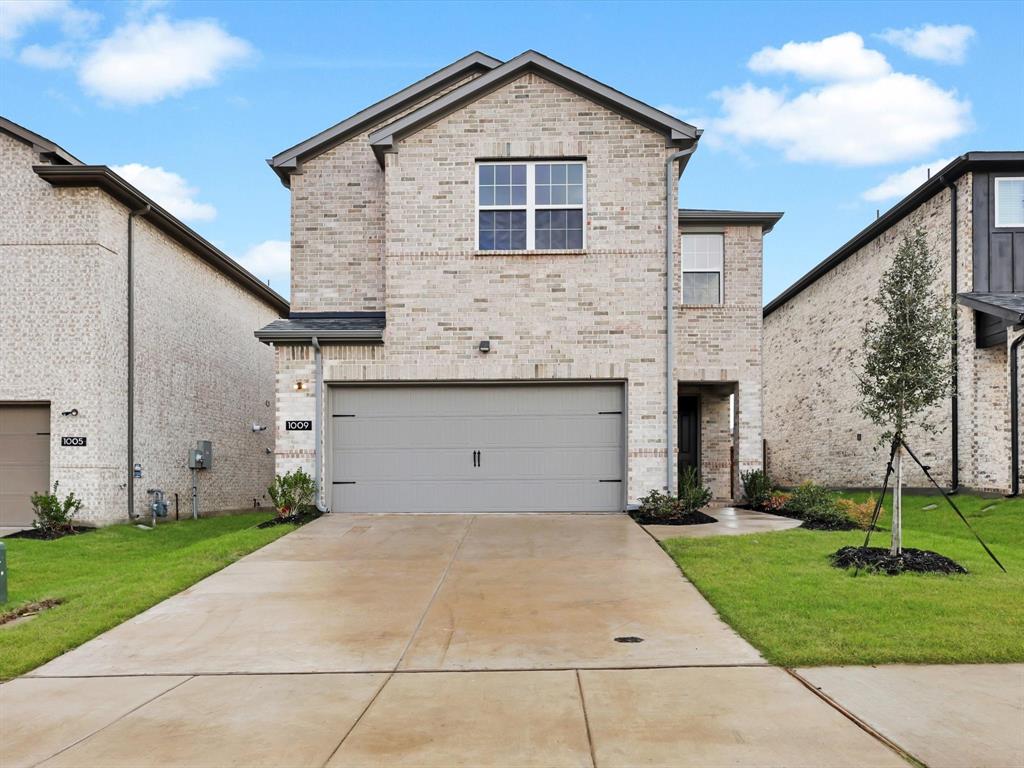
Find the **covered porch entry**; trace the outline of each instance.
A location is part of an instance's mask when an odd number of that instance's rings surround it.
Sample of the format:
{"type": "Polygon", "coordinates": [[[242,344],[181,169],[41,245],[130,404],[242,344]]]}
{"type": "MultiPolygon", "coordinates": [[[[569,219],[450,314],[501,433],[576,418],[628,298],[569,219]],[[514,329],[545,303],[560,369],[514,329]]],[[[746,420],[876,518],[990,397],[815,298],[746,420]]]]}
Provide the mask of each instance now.
{"type": "Polygon", "coordinates": [[[677,423],[678,445],[677,475],[681,478],[687,467],[696,469],[703,483],[712,490],[714,500],[731,501],[738,496],[738,472],[736,467],[737,447],[737,382],[679,382],[677,400],[677,423]]]}

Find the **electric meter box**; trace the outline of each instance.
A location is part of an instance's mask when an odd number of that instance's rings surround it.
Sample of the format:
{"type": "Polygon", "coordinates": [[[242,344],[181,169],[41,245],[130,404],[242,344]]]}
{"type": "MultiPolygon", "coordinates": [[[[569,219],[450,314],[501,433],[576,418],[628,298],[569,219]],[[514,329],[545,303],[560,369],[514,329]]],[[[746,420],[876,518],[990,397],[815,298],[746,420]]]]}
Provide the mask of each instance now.
{"type": "Polygon", "coordinates": [[[208,440],[199,440],[194,449],[190,451],[188,461],[188,467],[191,469],[208,469],[212,468],[212,442],[208,440]]]}

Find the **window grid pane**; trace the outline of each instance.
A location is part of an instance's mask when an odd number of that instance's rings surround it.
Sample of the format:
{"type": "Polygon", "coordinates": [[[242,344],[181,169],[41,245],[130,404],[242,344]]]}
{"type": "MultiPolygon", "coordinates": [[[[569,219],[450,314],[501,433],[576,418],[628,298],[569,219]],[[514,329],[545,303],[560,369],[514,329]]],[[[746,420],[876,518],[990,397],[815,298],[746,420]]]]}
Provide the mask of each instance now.
{"type": "Polygon", "coordinates": [[[540,249],[583,249],[583,211],[578,209],[550,209],[535,211],[535,248],[540,249]]]}
{"type": "Polygon", "coordinates": [[[535,168],[535,201],[537,206],[546,206],[583,205],[583,163],[559,163],[557,164],[537,164],[535,168]]]}
{"type": "Polygon", "coordinates": [[[1019,227],[1024,226],[1024,178],[997,178],[995,181],[996,189],[995,227],[1019,227]]]}
{"type": "Polygon", "coordinates": [[[526,164],[504,164],[500,165],[481,165],[478,172],[479,184],[479,198],[481,206],[525,206],[527,201],[526,172],[526,164]]]}
{"type": "Polygon", "coordinates": [[[501,210],[499,211],[479,211],[479,250],[526,250],[526,210],[501,210]]]}
{"type": "Polygon", "coordinates": [[[683,276],[683,303],[689,305],[716,305],[720,303],[720,272],[686,272],[683,276]]]}

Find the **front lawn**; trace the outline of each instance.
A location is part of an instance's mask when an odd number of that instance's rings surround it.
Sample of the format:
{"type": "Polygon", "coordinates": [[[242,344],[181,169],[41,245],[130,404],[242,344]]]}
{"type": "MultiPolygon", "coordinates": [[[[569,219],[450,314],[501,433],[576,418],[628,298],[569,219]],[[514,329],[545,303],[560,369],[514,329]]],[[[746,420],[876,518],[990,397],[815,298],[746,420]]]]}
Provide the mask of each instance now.
{"type": "MultiPolygon", "coordinates": [[[[960,576],[909,574],[894,576],[840,570],[831,566],[827,557],[842,546],[863,544],[864,531],[828,532],[797,529],[773,533],[701,539],[670,539],[663,545],[690,579],[732,627],[759,649],[769,662],[790,667],[839,664],[1024,662],[1024,500],[990,499],[960,495],[954,497],[960,509],[1008,570],[1002,574],[941,496],[904,495],[904,546],[936,551],[961,563],[970,573],[960,576]]],[[[888,516],[880,521],[885,530],[872,533],[872,546],[888,546],[888,516]]],[[[860,501],[868,494],[846,494],[860,501]]]]}
{"type": "Polygon", "coordinates": [[[111,526],[95,532],[48,541],[6,538],[9,572],[9,601],[0,605],[1,614],[27,604],[50,599],[62,599],[64,603],[46,610],[31,620],[0,627],[0,680],[20,675],[79,645],[222,568],[246,554],[295,529],[291,524],[261,529],[254,527],[271,516],[263,512],[162,524],[153,531],[144,531],[128,525],[111,526]]]}

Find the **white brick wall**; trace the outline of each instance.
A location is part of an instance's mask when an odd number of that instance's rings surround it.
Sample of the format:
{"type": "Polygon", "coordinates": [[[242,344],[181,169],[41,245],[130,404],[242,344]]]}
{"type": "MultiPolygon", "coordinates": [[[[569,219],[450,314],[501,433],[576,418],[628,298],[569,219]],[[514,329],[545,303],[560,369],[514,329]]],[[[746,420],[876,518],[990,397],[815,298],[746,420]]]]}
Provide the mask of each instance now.
{"type": "MultiPolygon", "coordinates": [[[[871,301],[903,235],[920,226],[926,230],[928,243],[939,260],[935,289],[949,297],[950,191],[945,189],[767,317],[764,324],[765,435],[768,442],[769,468],[774,481],[791,486],[808,478],[827,485],[861,487],[881,484],[888,449],[876,447],[879,431],[858,413],[854,369],[849,354],[859,354],[862,326],[875,310],[871,301]]],[[[1009,428],[1007,348],[976,349],[973,310],[958,306],[960,453],[960,484],[965,487],[1005,493],[1009,488],[1009,428]]],[[[941,484],[951,483],[950,403],[947,398],[931,417],[941,428],[936,434],[913,432],[907,441],[941,484]]],[[[958,291],[972,291],[972,176],[968,173],[958,180],[958,291]]],[[[928,481],[915,466],[908,473],[908,484],[923,487],[928,481]]]]}
{"type": "MultiPolygon", "coordinates": [[[[60,480],[62,492],[73,491],[84,500],[83,521],[106,523],[127,519],[127,365],[126,262],[127,210],[97,189],[54,189],[30,169],[40,162],[27,145],[0,133],[0,340],[0,402],[49,402],[51,406],[51,480],[60,480]],[[85,435],[89,441],[85,448],[61,448],[60,435],[85,435]],[[61,417],[62,411],[78,408],[79,417],[61,417]]],[[[190,494],[185,452],[198,438],[214,440],[214,468],[201,477],[202,501],[207,510],[249,507],[273,478],[272,431],[252,434],[253,421],[270,425],[273,412],[273,351],[256,341],[251,332],[272,320],[276,313],[144,221],[136,219],[136,460],[143,464],[144,477],[136,482],[136,511],[145,511],[146,489],[155,486],[180,495],[183,513],[187,513],[190,494]]]]}

